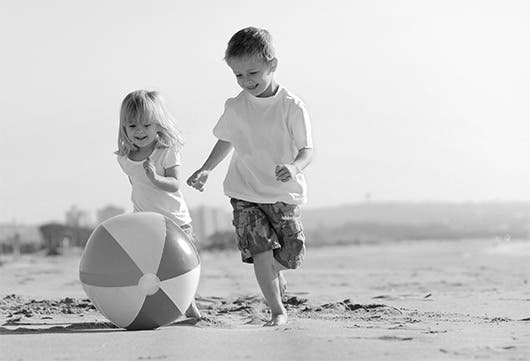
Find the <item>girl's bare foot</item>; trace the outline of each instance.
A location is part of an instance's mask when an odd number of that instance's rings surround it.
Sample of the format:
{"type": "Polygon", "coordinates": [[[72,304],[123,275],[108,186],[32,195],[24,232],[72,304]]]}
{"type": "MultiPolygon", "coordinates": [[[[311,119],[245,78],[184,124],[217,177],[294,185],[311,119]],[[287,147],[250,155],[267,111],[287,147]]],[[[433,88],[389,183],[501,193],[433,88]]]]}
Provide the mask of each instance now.
{"type": "Polygon", "coordinates": [[[283,313],[276,315],[272,315],[271,320],[264,324],[264,327],[268,327],[277,326],[283,325],[287,323],[288,317],[287,313],[283,313]]]}
{"type": "Polygon", "coordinates": [[[193,318],[200,319],[201,317],[200,311],[198,309],[194,300],[192,302],[188,309],[187,310],[186,309],[185,316],[189,318],[193,318]]]}

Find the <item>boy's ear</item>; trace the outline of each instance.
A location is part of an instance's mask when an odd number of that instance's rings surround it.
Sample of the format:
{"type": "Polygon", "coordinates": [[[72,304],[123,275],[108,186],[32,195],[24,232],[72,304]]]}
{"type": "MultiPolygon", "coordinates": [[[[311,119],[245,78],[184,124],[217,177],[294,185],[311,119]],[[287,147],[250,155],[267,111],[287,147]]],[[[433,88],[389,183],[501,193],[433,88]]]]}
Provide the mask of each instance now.
{"type": "Polygon", "coordinates": [[[274,58],[269,61],[270,70],[273,72],[276,71],[277,65],[278,65],[278,61],[277,58],[274,58]]]}

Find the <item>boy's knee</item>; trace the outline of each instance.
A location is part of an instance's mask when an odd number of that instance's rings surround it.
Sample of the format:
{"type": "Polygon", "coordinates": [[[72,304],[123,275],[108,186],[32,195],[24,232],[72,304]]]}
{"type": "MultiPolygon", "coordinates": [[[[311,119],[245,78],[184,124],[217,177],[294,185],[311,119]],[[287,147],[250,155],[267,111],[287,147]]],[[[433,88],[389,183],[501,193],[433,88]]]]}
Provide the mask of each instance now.
{"type": "Polygon", "coordinates": [[[265,263],[271,263],[273,259],[273,252],[272,250],[268,250],[254,255],[252,256],[254,261],[254,263],[262,264],[265,263]]]}

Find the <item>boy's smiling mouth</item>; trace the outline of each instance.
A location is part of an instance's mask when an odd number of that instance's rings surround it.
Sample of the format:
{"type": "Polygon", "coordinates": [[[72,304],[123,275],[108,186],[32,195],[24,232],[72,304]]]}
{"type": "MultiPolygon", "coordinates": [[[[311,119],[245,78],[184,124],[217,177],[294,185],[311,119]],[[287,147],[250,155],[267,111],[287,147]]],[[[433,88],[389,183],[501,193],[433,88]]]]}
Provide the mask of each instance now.
{"type": "Polygon", "coordinates": [[[255,89],[260,85],[258,84],[253,85],[255,86],[247,87],[247,90],[254,90],[255,89]]]}

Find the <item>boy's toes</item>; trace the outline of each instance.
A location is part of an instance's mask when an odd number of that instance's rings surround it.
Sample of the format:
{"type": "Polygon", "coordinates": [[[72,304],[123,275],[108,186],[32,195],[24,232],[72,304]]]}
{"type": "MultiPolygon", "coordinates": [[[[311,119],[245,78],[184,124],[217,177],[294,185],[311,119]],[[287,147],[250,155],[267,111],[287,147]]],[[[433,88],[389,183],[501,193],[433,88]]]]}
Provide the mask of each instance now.
{"type": "Polygon", "coordinates": [[[264,326],[265,327],[270,327],[283,325],[287,323],[288,317],[286,314],[280,314],[278,315],[272,316],[271,320],[265,323],[264,326]]]}

